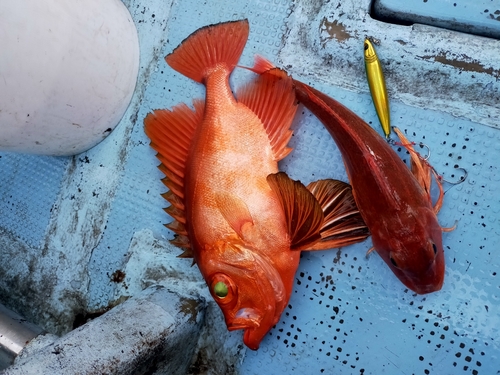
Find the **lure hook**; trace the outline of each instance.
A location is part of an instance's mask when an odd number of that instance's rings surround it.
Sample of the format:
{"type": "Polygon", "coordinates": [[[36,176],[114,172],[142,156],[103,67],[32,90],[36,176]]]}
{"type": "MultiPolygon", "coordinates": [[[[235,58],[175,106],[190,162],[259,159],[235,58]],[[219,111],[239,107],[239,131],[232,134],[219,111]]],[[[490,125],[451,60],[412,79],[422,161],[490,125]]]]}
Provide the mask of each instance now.
{"type": "MultiPolygon", "coordinates": [[[[431,155],[431,150],[429,146],[421,142],[418,143],[418,144],[414,142],[410,142],[411,147],[412,146],[416,146],[425,147],[428,151],[426,156],[423,156],[419,153],[418,153],[423,161],[428,161],[431,155]]],[[[391,145],[400,147],[401,146],[406,148],[405,144],[399,141],[394,140],[393,138],[390,138],[386,141],[391,145]]],[[[418,151],[413,151],[416,152],[418,151]]]]}
{"type": "Polygon", "coordinates": [[[461,176],[459,180],[454,182],[452,181],[446,180],[442,175],[438,174],[436,170],[435,170],[433,166],[432,168],[438,177],[440,181],[442,181],[448,183],[452,185],[458,185],[464,182],[468,176],[468,171],[464,168],[460,167],[455,169],[457,169],[462,170],[464,174],[465,175],[461,176]]]}

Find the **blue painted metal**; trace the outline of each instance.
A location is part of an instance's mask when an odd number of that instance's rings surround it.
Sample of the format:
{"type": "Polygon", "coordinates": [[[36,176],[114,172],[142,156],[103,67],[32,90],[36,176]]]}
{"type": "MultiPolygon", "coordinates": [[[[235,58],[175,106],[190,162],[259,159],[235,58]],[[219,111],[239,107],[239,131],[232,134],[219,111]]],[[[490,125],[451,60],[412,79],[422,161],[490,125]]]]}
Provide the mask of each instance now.
{"type": "MultiPolygon", "coordinates": [[[[458,219],[457,230],[444,234],[446,276],[443,291],[419,297],[405,289],[376,254],[365,257],[370,241],[343,249],[303,254],[291,300],[280,321],[265,339],[257,352],[247,351],[238,371],[242,374],[330,374],[493,374],[500,370],[500,345],[498,341],[500,322],[500,258],[497,253],[500,234],[500,175],[497,163],[500,156],[500,131],[477,121],[454,117],[431,102],[433,108],[406,104],[399,100],[391,102],[391,118],[413,141],[426,143],[431,149],[431,164],[448,179],[457,180],[460,176],[455,166],[466,168],[469,173],[466,183],[448,187],[443,208],[438,217],[443,226],[451,226],[458,219]]],[[[163,58],[193,31],[204,25],[247,17],[250,22],[250,37],[240,63],[249,66],[256,52],[289,67],[297,77],[338,99],[378,129],[378,122],[367,88],[327,84],[324,77],[352,69],[353,63],[336,66],[330,62],[344,57],[345,33],[353,40],[355,34],[361,41],[365,34],[383,35],[388,38],[378,51],[383,62],[390,53],[405,55],[405,69],[411,72],[410,54],[414,45],[402,39],[400,26],[384,25],[374,34],[368,14],[368,2],[341,2],[360,5],[347,7],[340,13],[321,13],[321,3],[314,7],[307,1],[278,0],[238,2],[226,0],[163,2],[127,1],[141,38],[141,75],[133,107],[113,133],[98,147],[73,159],[19,156],[3,153],[0,162],[1,229],[27,244],[32,258],[43,258],[46,237],[61,242],[60,258],[70,251],[64,245],[77,243],[72,232],[53,238],[48,230],[55,202],[75,199],[74,211],[88,220],[102,221],[91,244],[79,244],[88,255],[86,262],[75,264],[74,269],[88,276],[79,300],[89,311],[98,310],[157,279],[146,271],[138,277],[128,273],[120,286],[112,280],[114,271],[127,269],[136,233],[151,231],[157,244],[146,243],[139,249],[146,255],[173,235],[162,224],[170,220],[162,209],[167,204],[159,194],[165,191],[155,156],[143,131],[142,120],[151,109],[165,108],[203,96],[203,87],[169,69],[163,58]],[[301,38],[288,39],[295,19],[315,19],[312,34],[318,39],[307,56],[299,51],[307,42],[305,29],[301,38]],[[315,57],[319,63],[297,72],[300,62],[315,57]],[[331,38],[322,39],[326,31],[315,27],[320,23],[332,28],[331,38]],[[358,22],[358,30],[342,26],[351,20],[358,22]],[[285,43],[288,52],[295,51],[295,61],[282,52],[285,43]],[[97,204],[105,208],[85,217],[97,204]],[[117,179],[115,185],[108,187],[110,177],[117,179]],[[64,180],[68,186],[59,191],[64,180]]],[[[310,113],[301,108],[294,123],[293,152],[280,165],[293,178],[305,182],[330,177],[347,180],[340,155],[328,133],[310,113]]],[[[56,298],[66,310],[77,309],[69,303],[74,280],[64,275],[60,267],[48,268],[49,275],[69,298],[56,298]]],[[[463,71],[448,65],[442,80],[474,80],[470,76],[488,73],[463,71]]],[[[230,80],[237,87],[250,78],[250,73],[239,69],[230,80]]],[[[437,89],[433,81],[416,93],[424,104],[426,93],[437,89]]],[[[498,83],[492,74],[484,90],[498,91],[498,83]]],[[[1,259],[15,259],[16,255],[3,246],[1,259]]],[[[169,259],[158,260],[157,270],[169,270],[169,259]]],[[[359,45],[359,77],[363,77],[362,41],[359,45]]],[[[419,76],[439,64],[435,61],[419,68],[419,76]]],[[[180,274],[191,265],[189,260],[179,260],[180,274]]],[[[212,324],[225,328],[221,316],[212,324]]],[[[187,289],[182,279],[172,286],[187,289]]],[[[59,258],[47,258],[47,264],[57,262],[59,258]]],[[[417,44],[418,31],[410,35],[417,44]]],[[[452,91],[440,94],[453,97],[452,91]]],[[[208,362],[221,359],[217,355],[208,362]]],[[[467,46],[458,46],[466,53],[467,46]]]]}
{"type": "Polygon", "coordinates": [[[395,21],[402,22],[410,24],[417,23],[446,28],[452,30],[499,39],[500,39],[500,2],[493,0],[408,0],[404,1],[394,0],[373,0],[373,8],[372,17],[390,22],[395,21]]]}

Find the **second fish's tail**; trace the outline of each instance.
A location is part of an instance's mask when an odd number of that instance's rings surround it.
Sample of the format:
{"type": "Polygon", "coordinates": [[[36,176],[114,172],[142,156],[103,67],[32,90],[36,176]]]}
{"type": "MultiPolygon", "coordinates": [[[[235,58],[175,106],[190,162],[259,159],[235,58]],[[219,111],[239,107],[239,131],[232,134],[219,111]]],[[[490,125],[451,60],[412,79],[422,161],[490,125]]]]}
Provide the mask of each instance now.
{"type": "Polygon", "coordinates": [[[242,20],[226,22],[204,27],[196,31],[184,40],[173,52],[166,56],[165,60],[173,69],[199,83],[204,83],[207,75],[215,68],[222,65],[230,72],[234,69],[241,55],[249,35],[249,24],[247,19],[242,20]]]}

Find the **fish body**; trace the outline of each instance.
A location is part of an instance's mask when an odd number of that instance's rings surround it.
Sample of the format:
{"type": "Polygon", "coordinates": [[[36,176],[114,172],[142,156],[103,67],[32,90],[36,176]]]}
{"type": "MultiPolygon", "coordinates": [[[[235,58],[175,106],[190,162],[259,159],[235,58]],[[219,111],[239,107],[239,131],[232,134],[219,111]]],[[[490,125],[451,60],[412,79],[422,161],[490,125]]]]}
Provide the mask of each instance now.
{"type": "Polygon", "coordinates": [[[374,105],[386,138],[390,135],[391,130],[390,121],[390,114],[389,103],[385,81],[380,61],[372,44],[369,39],[365,39],[364,44],[364,56],[367,78],[374,105]]]}
{"type": "Polygon", "coordinates": [[[163,195],[172,204],[165,211],[176,220],[166,226],[179,235],[171,242],[185,249],[183,257],[191,257],[198,266],[214,299],[222,309],[228,330],[244,329],[244,342],[250,349],[257,349],[266,333],[276,324],[290,297],[301,251],[346,245],[365,239],[368,233],[355,205],[349,185],[338,181],[323,180],[308,188],[278,170],[278,162],[292,150],[286,146],[293,132],[289,129],[297,107],[292,79],[280,71],[261,75],[233,95],[229,83],[229,76],[238,60],[248,37],[249,29],[247,20],[242,20],[204,27],[191,35],[165,59],[174,70],[206,86],[206,101],[196,100],[192,109],[182,103],[171,110],[156,110],[145,118],[145,130],[161,162],[160,169],[167,175],[163,181],[170,191],[163,195]]]}
{"type": "Polygon", "coordinates": [[[397,277],[410,289],[420,294],[430,293],[441,289],[444,278],[444,253],[442,243],[442,229],[439,224],[428,193],[419,183],[409,169],[384,139],[358,116],[340,103],[319,91],[299,81],[295,81],[297,98],[321,120],[334,139],[342,155],[356,202],[362,216],[370,231],[374,248],[397,277]]]}

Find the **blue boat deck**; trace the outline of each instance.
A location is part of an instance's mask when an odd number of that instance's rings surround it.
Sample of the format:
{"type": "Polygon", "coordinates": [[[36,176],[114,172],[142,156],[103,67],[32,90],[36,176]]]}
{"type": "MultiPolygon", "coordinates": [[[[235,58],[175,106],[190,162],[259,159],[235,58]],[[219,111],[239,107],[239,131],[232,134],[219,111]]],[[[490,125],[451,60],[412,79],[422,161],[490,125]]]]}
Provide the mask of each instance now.
{"type": "MultiPolygon", "coordinates": [[[[500,129],[499,40],[421,24],[401,25],[370,18],[371,1],[311,2],[307,0],[191,1],[125,0],[139,32],[141,51],[139,79],[132,102],[120,124],[103,142],[87,152],[73,157],[53,157],[0,153],[0,300],[55,335],[70,332],[76,317],[107,309],[157,282],[179,292],[197,294],[211,300],[202,279],[190,260],[175,258],[181,252],[166,241],[174,235],[162,225],[170,220],[162,209],[167,205],[160,194],[165,192],[155,156],[144,133],[142,121],[151,109],[166,108],[204,96],[203,87],[172,71],[163,58],[196,28],[228,20],[249,18],[251,34],[239,64],[252,65],[254,54],[261,54],[288,70],[291,74],[342,102],[383,134],[371,101],[364,70],[362,42],[366,36],[378,41],[377,51],[385,73],[391,108],[392,125],[404,130],[411,140],[429,146],[431,163],[446,180],[458,181],[467,169],[467,179],[459,185],[445,184],[446,193],[439,220],[445,228],[457,222],[457,229],[443,234],[446,264],[446,277],[442,291],[423,296],[415,295],[400,283],[376,253],[366,255],[371,239],[350,247],[303,254],[290,303],[275,328],[266,336],[257,352],[242,348],[241,332],[227,333],[222,316],[213,302],[209,306],[203,344],[205,373],[276,374],[494,374],[500,372],[500,260],[498,244],[500,236],[500,129]]],[[[294,122],[293,152],[280,165],[281,170],[305,183],[322,178],[347,179],[339,151],[327,131],[313,115],[301,106],[294,122]]],[[[231,83],[238,87],[252,75],[241,68],[232,76],[231,83]]],[[[488,12],[497,18],[500,6],[489,1],[488,12]]]]}

